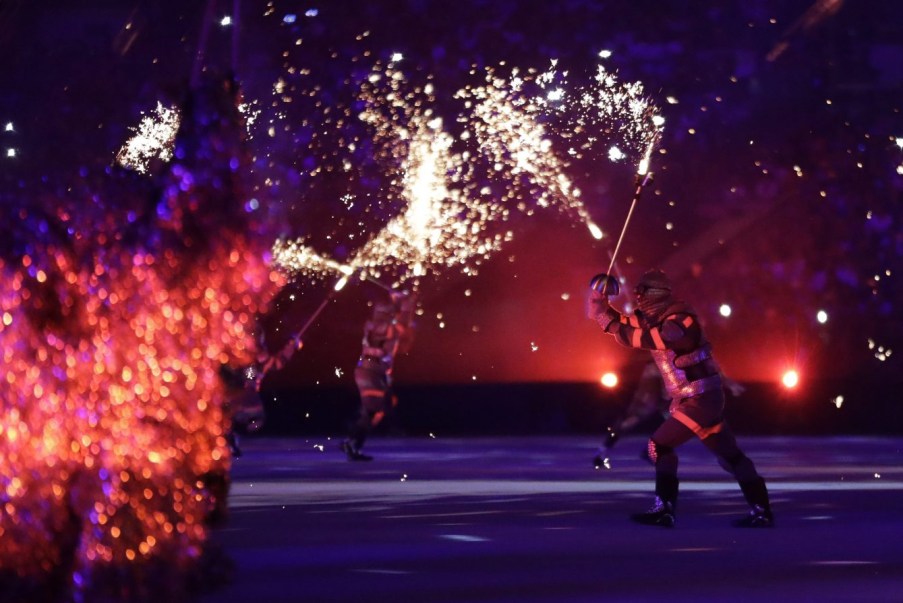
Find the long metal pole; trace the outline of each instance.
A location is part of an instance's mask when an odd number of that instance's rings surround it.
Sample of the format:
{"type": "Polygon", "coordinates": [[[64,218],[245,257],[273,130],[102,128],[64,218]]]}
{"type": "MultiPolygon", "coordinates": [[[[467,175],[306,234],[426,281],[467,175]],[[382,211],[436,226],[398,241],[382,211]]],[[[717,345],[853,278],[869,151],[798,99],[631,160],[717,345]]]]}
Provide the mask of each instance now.
{"type": "MultiPolygon", "coordinates": [[[[614,251],[611,256],[610,264],[606,273],[610,277],[612,268],[615,264],[616,258],[625,235],[628,226],[635,208],[640,198],[643,188],[651,182],[652,178],[652,173],[648,172],[643,176],[637,178],[637,186],[626,218],[614,251]]],[[[604,297],[608,284],[608,279],[603,284],[601,293],[604,297]]]]}

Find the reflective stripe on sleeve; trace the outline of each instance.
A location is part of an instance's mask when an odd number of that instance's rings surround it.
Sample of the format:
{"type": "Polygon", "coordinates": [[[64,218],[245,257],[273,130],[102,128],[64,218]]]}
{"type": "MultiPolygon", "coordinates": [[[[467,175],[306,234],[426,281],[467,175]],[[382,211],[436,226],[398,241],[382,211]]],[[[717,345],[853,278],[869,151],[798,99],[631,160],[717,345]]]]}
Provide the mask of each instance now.
{"type": "Polygon", "coordinates": [[[632,347],[641,347],[641,343],[642,331],[639,329],[634,329],[631,334],[631,343],[632,347]]]}
{"type": "Polygon", "coordinates": [[[662,350],[666,349],[666,347],[658,327],[654,327],[649,330],[650,335],[652,339],[656,350],[662,350]]]}

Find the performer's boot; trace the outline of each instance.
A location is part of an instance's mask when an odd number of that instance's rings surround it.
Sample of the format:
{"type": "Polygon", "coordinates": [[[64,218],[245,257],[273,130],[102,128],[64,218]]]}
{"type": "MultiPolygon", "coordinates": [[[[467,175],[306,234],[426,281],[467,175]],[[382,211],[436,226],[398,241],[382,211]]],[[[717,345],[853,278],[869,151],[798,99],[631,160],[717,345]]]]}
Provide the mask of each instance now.
{"type": "Polygon", "coordinates": [[[341,449],[346,455],[349,461],[369,461],[374,460],[372,456],[363,453],[360,449],[355,446],[351,439],[342,442],[341,449]]]}
{"type": "Polygon", "coordinates": [[[675,512],[679,481],[675,476],[664,474],[656,474],[655,501],[653,507],[646,512],[632,515],[632,520],[643,525],[649,525],[672,528],[675,524],[676,518],[675,512]]]}
{"type": "Polygon", "coordinates": [[[367,411],[363,406],[357,420],[351,428],[349,435],[340,445],[342,452],[345,453],[349,461],[370,461],[374,458],[361,452],[363,446],[371,429],[371,424],[372,414],[367,411]]]}
{"type": "Polygon", "coordinates": [[[350,436],[341,443],[340,447],[343,453],[345,453],[349,461],[369,461],[374,460],[372,456],[364,454],[361,451],[366,435],[366,430],[360,428],[360,423],[353,428],[350,436]]]}
{"type": "Polygon", "coordinates": [[[750,510],[747,516],[735,521],[734,525],[738,527],[753,527],[757,528],[774,526],[774,520],[770,505],[768,493],[764,479],[760,477],[752,480],[738,482],[747,502],[750,506],[750,510]]]}
{"type": "Polygon", "coordinates": [[[620,438],[620,428],[608,426],[603,447],[600,447],[596,455],[593,459],[593,466],[597,469],[603,468],[610,469],[609,455],[608,453],[620,438]]]}

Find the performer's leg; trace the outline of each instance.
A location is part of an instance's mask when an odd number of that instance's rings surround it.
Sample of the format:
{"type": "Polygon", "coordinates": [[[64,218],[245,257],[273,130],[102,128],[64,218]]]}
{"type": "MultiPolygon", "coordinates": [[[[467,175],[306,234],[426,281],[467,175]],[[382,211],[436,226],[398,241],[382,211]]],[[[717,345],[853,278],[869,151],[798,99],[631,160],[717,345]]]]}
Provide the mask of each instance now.
{"type": "Polygon", "coordinates": [[[753,462],[742,451],[739,447],[734,436],[725,423],[720,431],[709,436],[702,440],[706,447],[716,455],[721,466],[735,477],[747,502],[751,506],[749,515],[735,524],[742,527],[772,527],[774,522],[765,480],[759,475],[753,462]]]}
{"type": "Polygon", "coordinates": [[[649,511],[631,516],[634,521],[647,525],[655,525],[665,527],[673,527],[676,515],[676,502],[679,485],[677,474],[678,466],[678,456],[675,449],[693,437],[693,432],[684,425],[670,417],[653,434],[648,445],[649,456],[655,467],[655,503],[649,511]]]}
{"type": "Polygon", "coordinates": [[[341,444],[341,449],[347,455],[349,460],[356,461],[367,461],[372,460],[372,456],[363,454],[361,450],[368,436],[372,430],[380,421],[384,414],[383,406],[384,406],[385,391],[369,372],[358,368],[355,375],[361,399],[361,403],[358,416],[349,432],[349,437],[341,444]]]}

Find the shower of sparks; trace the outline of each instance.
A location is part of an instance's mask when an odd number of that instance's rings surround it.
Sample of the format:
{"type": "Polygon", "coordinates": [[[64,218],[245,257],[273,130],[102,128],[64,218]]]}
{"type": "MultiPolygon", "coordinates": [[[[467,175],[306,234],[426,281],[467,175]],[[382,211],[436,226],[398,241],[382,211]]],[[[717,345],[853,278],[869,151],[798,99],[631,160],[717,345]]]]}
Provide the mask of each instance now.
{"type": "MultiPolygon", "coordinates": [[[[615,139],[636,159],[640,176],[647,173],[652,152],[657,144],[664,126],[664,120],[658,109],[646,95],[642,82],[622,83],[616,74],[609,71],[602,65],[598,65],[593,84],[568,94],[560,95],[554,102],[547,96],[538,100],[549,112],[559,115],[564,121],[562,128],[568,131],[575,146],[570,152],[572,156],[581,157],[588,153],[599,154],[599,144],[609,144],[615,139]]],[[[537,83],[543,88],[567,89],[568,72],[559,72],[557,61],[553,61],[551,67],[537,78],[537,83]]],[[[622,160],[622,154],[608,154],[612,161],[622,160]]]]}
{"type": "Polygon", "coordinates": [[[158,102],[156,109],[151,113],[144,116],[137,127],[132,129],[135,133],[122,147],[116,155],[116,162],[125,167],[141,173],[147,173],[151,161],[158,158],[164,162],[171,160],[174,140],[181,121],[179,111],[174,108],[167,108],[158,102]]]}
{"type": "Polygon", "coordinates": [[[544,127],[537,121],[541,107],[522,95],[517,71],[510,80],[498,78],[489,69],[484,84],[459,91],[454,97],[464,102],[466,111],[456,117],[464,132],[456,139],[433,109],[436,101],[432,83],[412,88],[402,72],[391,64],[384,68],[377,66],[361,86],[359,97],[365,107],[356,117],[371,128],[382,165],[393,174],[394,187],[384,193],[385,201],[400,203],[404,208],[343,263],[337,262],[314,250],[307,240],[277,241],[273,249],[275,263],[287,271],[319,279],[340,270],[347,276],[357,271],[376,278],[392,278],[391,287],[454,266],[474,276],[480,264],[514,236],[502,227],[514,210],[533,215],[535,206],[542,208],[555,206],[585,223],[595,239],[603,233],[590,219],[577,189],[565,173],[565,164],[556,156],[544,127]]]}
{"type": "Polygon", "coordinates": [[[348,277],[355,272],[355,267],[343,264],[318,253],[305,243],[304,238],[293,241],[277,240],[273,248],[273,260],[276,265],[291,273],[300,273],[306,276],[313,277],[320,275],[339,273],[348,277]]]}
{"type": "MultiPolygon", "coordinates": [[[[545,71],[511,69],[503,75],[497,68],[486,68],[481,82],[460,89],[452,96],[461,106],[453,133],[438,113],[435,87],[430,77],[425,84],[413,85],[396,64],[402,57],[396,54],[387,66],[377,64],[363,80],[356,98],[363,108],[355,112],[331,106],[323,127],[341,126],[352,118],[369,127],[372,143],[358,139],[344,141],[346,157],[334,152],[330,160],[344,172],[354,172],[357,148],[367,145],[391,184],[379,191],[379,207],[400,207],[397,214],[340,263],[315,249],[309,237],[277,241],[273,248],[275,264],[290,273],[314,279],[358,273],[363,277],[382,279],[392,287],[454,266],[470,276],[514,235],[502,227],[516,211],[531,217],[538,209],[553,208],[584,224],[594,238],[601,239],[604,232],[590,219],[579,189],[568,174],[568,156],[578,157],[605,141],[613,159],[636,157],[644,174],[664,121],[643,93],[642,83],[623,84],[600,66],[593,83],[572,97],[565,80],[567,72],[545,71]],[[568,127],[549,128],[550,115],[568,127]],[[582,140],[575,150],[576,132],[581,132],[582,140]]],[[[285,99],[293,91],[291,71],[272,88],[277,98],[285,99]]],[[[347,212],[354,206],[347,195],[339,197],[347,212]]],[[[311,177],[324,172],[322,164],[310,172],[311,177]]],[[[320,145],[318,137],[316,132],[310,139],[320,145]]]]}
{"type": "MultiPolygon", "coordinates": [[[[172,159],[172,152],[175,136],[181,121],[181,114],[178,108],[167,108],[158,102],[156,109],[143,117],[138,126],[132,129],[135,133],[118,151],[115,161],[124,167],[145,174],[149,171],[151,160],[158,159],[164,163],[172,159]]],[[[255,122],[262,112],[256,102],[249,102],[238,105],[238,111],[244,118],[249,137],[253,135],[255,122]]]]}
{"type": "Polygon", "coordinates": [[[519,209],[525,210],[523,199],[531,196],[539,207],[554,206],[588,224],[590,219],[581,199],[581,192],[573,183],[567,173],[567,163],[560,159],[553,144],[553,136],[541,121],[546,100],[540,96],[532,97],[525,91],[525,84],[537,79],[534,72],[523,74],[515,68],[507,79],[497,75],[493,69],[487,69],[484,85],[459,90],[456,97],[464,100],[469,113],[459,119],[473,134],[478,144],[478,150],[495,170],[497,176],[517,185],[498,192],[503,202],[517,202],[519,209]]]}

